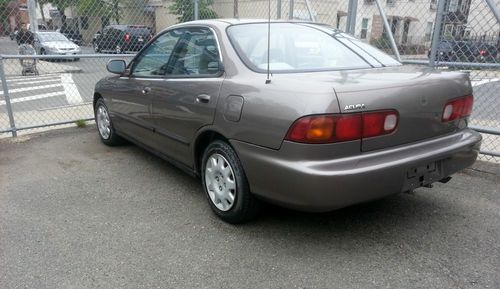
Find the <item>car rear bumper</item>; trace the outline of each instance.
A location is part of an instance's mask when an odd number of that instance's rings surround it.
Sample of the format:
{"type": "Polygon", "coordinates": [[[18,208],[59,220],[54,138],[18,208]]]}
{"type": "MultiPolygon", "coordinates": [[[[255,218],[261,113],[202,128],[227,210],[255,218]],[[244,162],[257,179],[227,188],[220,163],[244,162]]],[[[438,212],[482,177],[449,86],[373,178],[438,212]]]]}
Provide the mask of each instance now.
{"type": "Polygon", "coordinates": [[[470,129],[465,129],[452,134],[419,142],[361,154],[356,156],[317,161],[301,161],[285,152],[283,146],[293,146],[295,143],[285,142],[280,150],[273,150],[234,140],[231,142],[240,158],[253,193],[272,202],[304,211],[327,211],[379,198],[409,190],[441,180],[473,164],[477,157],[482,139],[480,134],[470,129]]]}

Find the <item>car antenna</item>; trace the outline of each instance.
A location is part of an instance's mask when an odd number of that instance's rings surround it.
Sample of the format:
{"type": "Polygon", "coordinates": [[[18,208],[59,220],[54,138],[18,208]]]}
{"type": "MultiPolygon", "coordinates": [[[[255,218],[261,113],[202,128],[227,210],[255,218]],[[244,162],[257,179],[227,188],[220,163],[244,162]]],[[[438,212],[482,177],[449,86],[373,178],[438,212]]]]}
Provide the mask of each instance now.
{"type": "Polygon", "coordinates": [[[268,18],[267,41],[267,77],[265,83],[266,84],[267,84],[271,83],[270,74],[270,33],[271,15],[271,0],[268,0],[268,18]]]}

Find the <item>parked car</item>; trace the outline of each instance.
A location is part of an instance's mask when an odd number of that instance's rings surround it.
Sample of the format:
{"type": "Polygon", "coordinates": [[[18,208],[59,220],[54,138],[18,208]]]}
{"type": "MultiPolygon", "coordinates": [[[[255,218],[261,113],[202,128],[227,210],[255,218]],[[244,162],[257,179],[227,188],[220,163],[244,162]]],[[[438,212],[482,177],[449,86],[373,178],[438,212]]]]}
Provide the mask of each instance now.
{"type": "Polygon", "coordinates": [[[107,70],[117,75],[104,78],[96,84],[93,102],[98,132],[103,143],[113,146],[126,139],[147,149],[192,174],[200,177],[210,206],[217,216],[230,223],[244,222],[255,216],[262,200],[305,211],[328,211],[441,182],[446,183],[451,175],[471,165],[476,160],[481,141],[481,135],[467,127],[473,104],[472,88],[467,73],[446,72],[426,67],[404,66],[381,51],[345,33],[321,24],[293,22],[272,22],[268,51],[267,24],[264,20],[222,20],[198,21],[175,25],[159,33],[127,66],[124,60],[110,60],[107,70]]]}
{"type": "Polygon", "coordinates": [[[103,52],[126,53],[136,52],[140,50],[148,40],[152,38],[152,33],[149,27],[141,25],[109,25],[104,28],[102,32],[95,34],[93,41],[94,51],[97,53],[103,52]]]}
{"type": "MultiPolygon", "coordinates": [[[[462,41],[446,40],[440,42],[437,49],[437,54],[436,61],[465,62],[495,62],[497,57],[498,52],[498,48],[494,45],[479,41],[462,41]]],[[[428,52],[429,59],[431,55],[431,48],[428,52]]]]}
{"type": "MultiPolygon", "coordinates": [[[[71,41],[62,34],[58,32],[35,32],[34,35],[34,46],[38,54],[43,55],[72,55],[77,56],[82,53],[80,47],[71,41]]],[[[79,60],[79,58],[75,56],[74,60],[79,60]]]]}

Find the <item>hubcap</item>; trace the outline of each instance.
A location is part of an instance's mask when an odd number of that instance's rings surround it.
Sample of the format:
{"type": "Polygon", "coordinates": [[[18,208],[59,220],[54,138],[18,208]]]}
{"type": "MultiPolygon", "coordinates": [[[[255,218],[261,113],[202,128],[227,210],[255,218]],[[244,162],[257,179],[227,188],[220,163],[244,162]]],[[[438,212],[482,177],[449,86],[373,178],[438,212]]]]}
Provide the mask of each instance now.
{"type": "Polygon", "coordinates": [[[221,211],[228,211],[233,207],[236,195],[236,183],[232,167],[226,159],[222,155],[215,153],[208,158],[205,169],[205,183],[208,194],[213,204],[221,211]]]}
{"type": "Polygon", "coordinates": [[[120,54],[122,50],[120,46],[116,46],[115,50],[116,48],[116,53],[120,54]]]}
{"type": "Polygon", "coordinates": [[[98,128],[100,134],[103,139],[107,139],[110,137],[111,129],[111,125],[109,116],[106,108],[102,105],[100,105],[97,110],[97,115],[96,119],[98,128]]]}

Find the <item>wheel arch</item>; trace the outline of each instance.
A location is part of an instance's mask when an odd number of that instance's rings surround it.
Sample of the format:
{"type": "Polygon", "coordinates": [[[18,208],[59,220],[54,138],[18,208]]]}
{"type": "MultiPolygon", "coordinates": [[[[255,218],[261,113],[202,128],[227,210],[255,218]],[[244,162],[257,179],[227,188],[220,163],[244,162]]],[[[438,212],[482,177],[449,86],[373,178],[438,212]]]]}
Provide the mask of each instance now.
{"type": "Polygon", "coordinates": [[[216,140],[221,140],[225,142],[232,147],[232,146],[228,138],[226,137],[220,132],[212,127],[208,127],[206,128],[202,128],[197,135],[193,144],[193,157],[194,171],[197,175],[201,175],[201,165],[203,153],[210,143],[216,140]]]}

